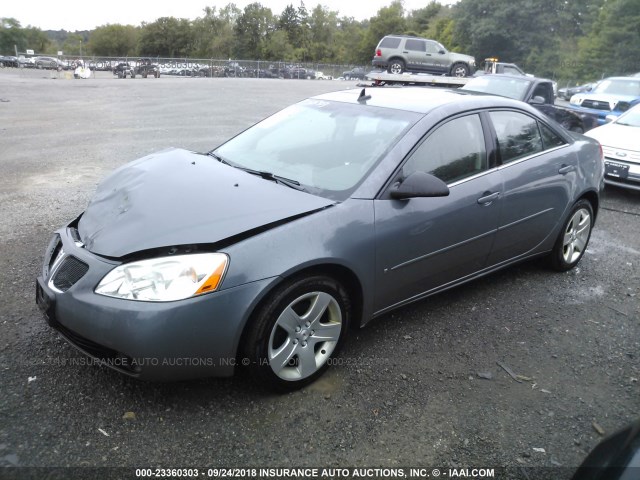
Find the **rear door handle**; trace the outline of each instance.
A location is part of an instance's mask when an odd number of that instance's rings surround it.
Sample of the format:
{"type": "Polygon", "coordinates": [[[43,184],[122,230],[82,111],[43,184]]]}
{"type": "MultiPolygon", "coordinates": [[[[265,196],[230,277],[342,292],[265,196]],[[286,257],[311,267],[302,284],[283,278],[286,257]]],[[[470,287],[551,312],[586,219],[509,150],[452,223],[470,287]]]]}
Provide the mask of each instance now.
{"type": "Polygon", "coordinates": [[[500,192],[491,193],[487,192],[485,192],[484,196],[479,198],[476,203],[483,205],[487,205],[491,203],[495,200],[499,198],[500,194],[500,192]]]}
{"type": "Polygon", "coordinates": [[[559,174],[564,175],[570,172],[575,171],[575,166],[571,165],[563,165],[559,168],[558,172],[559,174]]]}

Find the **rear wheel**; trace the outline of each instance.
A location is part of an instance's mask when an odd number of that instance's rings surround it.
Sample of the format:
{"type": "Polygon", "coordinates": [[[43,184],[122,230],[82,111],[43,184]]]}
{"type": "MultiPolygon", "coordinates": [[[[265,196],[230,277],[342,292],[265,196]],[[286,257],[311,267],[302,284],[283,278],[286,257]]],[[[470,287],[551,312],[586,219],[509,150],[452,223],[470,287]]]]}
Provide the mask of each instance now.
{"type": "Polygon", "coordinates": [[[331,358],[337,353],[347,334],[351,312],[350,302],[346,291],[342,285],[334,279],[323,275],[293,280],[278,289],[257,313],[244,340],[240,350],[249,363],[248,369],[257,381],[279,390],[293,390],[313,382],[328,368],[331,358]]]}
{"type": "Polygon", "coordinates": [[[587,248],[590,237],[593,224],[593,209],[590,202],[583,199],[576,203],[570,213],[566,222],[560,232],[550,256],[551,267],[558,271],[566,271],[575,267],[582,257],[587,248]]]}
{"type": "Polygon", "coordinates": [[[389,63],[388,68],[388,72],[392,74],[400,74],[404,72],[406,67],[404,62],[400,59],[394,59],[389,63]]]}
{"type": "Polygon", "coordinates": [[[462,63],[457,63],[455,64],[454,64],[451,70],[451,76],[458,77],[465,77],[469,76],[470,71],[468,66],[466,64],[462,63]]]}

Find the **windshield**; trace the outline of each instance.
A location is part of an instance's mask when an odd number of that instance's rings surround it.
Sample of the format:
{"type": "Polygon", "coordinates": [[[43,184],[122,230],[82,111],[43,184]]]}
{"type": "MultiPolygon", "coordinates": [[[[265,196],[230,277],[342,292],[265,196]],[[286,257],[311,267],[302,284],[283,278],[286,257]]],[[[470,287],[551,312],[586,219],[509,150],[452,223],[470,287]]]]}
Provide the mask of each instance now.
{"type": "Polygon", "coordinates": [[[637,127],[640,127],[640,108],[636,107],[631,110],[620,116],[615,122],[616,124],[621,125],[637,127]]]}
{"type": "Polygon", "coordinates": [[[488,75],[471,79],[462,89],[503,96],[518,100],[522,100],[531,83],[531,81],[525,79],[505,77],[500,77],[488,75]]]}
{"type": "Polygon", "coordinates": [[[345,200],[377,163],[384,153],[390,149],[408,128],[414,124],[423,115],[412,112],[354,104],[316,100],[311,99],[289,107],[255,125],[216,149],[214,153],[232,165],[261,172],[265,172],[296,181],[312,193],[338,200],[345,200]]]}
{"type": "Polygon", "coordinates": [[[640,96],[640,80],[608,79],[599,83],[593,91],[593,93],[618,95],[633,96],[640,96]]]}

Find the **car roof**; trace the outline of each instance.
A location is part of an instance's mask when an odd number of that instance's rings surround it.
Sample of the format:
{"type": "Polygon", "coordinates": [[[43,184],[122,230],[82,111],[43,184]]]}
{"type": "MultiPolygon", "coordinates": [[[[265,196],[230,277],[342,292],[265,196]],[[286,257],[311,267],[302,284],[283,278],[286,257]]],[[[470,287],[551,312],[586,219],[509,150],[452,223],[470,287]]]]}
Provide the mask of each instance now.
{"type": "Polygon", "coordinates": [[[369,106],[388,108],[426,114],[440,107],[447,106],[457,106],[469,110],[476,108],[503,107],[514,107],[529,109],[526,104],[512,99],[491,95],[479,95],[474,92],[449,89],[422,87],[383,87],[379,88],[352,89],[332,92],[313,97],[313,99],[358,104],[358,99],[362,91],[365,90],[365,95],[370,96],[364,103],[369,106]]]}
{"type": "Polygon", "coordinates": [[[471,77],[474,78],[482,78],[486,79],[497,78],[506,78],[518,80],[526,80],[536,82],[547,82],[552,83],[552,81],[548,79],[544,78],[535,77],[526,75],[527,76],[520,75],[508,74],[504,74],[495,74],[483,75],[480,77],[471,77]]]}
{"type": "Polygon", "coordinates": [[[615,80],[634,81],[638,81],[637,77],[631,76],[618,76],[614,77],[608,77],[603,80],[615,80]]]}

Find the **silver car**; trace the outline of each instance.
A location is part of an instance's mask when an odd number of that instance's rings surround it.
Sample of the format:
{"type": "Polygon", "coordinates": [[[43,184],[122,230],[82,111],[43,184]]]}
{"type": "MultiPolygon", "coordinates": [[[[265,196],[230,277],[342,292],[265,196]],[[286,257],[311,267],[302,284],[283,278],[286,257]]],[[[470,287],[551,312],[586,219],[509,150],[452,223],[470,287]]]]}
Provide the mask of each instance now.
{"type": "Polygon", "coordinates": [[[411,36],[395,35],[387,35],[381,39],[375,50],[372,65],[380,68],[387,69],[389,73],[400,74],[406,71],[415,72],[425,72],[440,75],[447,75],[459,77],[466,77],[474,73],[476,66],[474,57],[449,51],[440,43],[434,40],[411,36]]]}
{"type": "Polygon", "coordinates": [[[35,297],[50,325],[79,350],[126,374],[144,379],[165,380],[231,375],[238,366],[244,368],[258,380],[277,388],[295,389],[316,379],[333,361],[350,330],[399,307],[529,258],[543,256],[560,272],[574,267],[584,254],[598,210],[603,178],[603,155],[596,140],[568,132],[529,105],[507,98],[420,88],[399,89],[351,90],[320,95],[286,108],[205,154],[175,149],[152,154],[117,169],[99,185],[95,195],[81,215],[56,232],[46,251],[35,297]]]}

